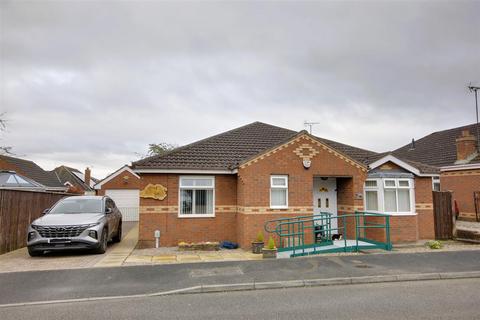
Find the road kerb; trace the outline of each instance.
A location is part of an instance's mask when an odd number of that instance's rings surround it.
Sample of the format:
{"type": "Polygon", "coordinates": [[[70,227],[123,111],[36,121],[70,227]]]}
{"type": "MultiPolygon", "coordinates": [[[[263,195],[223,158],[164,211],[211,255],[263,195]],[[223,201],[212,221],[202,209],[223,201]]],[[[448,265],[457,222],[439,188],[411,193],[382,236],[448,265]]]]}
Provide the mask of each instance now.
{"type": "Polygon", "coordinates": [[[27,302],[4,304],[0,305],[0,308],[6,308],[26,306],[55,304],[109,300],[129,299],[184,294],[208,293],[238,291],[302,287],[349,285],[357,284],[380,283],[433,280],[463,279],[470,278],[480,278],[480,271],[471,271],[467,272],[430,273],[387,275],[337,278],[295,280],[264,282],[239,283],[235,284],[225,284],[203,285],[152,293],[117,296],[110,296],[68,299],[27,302]]]}
{"type": "Polygon", "coordinates": [[[202,293],[213,292],[222,292],[239,291],[250,290],[254,290],[254,284],[252,283],[241,283],[237,284],[230,284],[208,285],[202,285],[201,287],[201,291],[202,293]]]}

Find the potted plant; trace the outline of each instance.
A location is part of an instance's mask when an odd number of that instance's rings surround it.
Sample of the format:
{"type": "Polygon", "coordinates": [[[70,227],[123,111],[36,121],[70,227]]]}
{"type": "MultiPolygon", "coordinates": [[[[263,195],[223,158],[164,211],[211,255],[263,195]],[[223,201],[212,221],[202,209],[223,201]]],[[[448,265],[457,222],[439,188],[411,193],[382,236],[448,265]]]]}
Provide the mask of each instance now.
{"type": "Polygon", "coordinates": [[[277,252],[277,248],[276,248],[274,239],[270,236],[269,238],[268,245],[262,249],[263,257],[264,259],[269,258],[276,258],[277,252]]]}
{"type": "Polygon", "coordinates": [[[264,246],[264,236],[262,232],[260,231],[259,231],[255,240],[255,241],[252,242],[252,253],[256,254],[260,254],[262,253],[262,249],[264,246]]]}

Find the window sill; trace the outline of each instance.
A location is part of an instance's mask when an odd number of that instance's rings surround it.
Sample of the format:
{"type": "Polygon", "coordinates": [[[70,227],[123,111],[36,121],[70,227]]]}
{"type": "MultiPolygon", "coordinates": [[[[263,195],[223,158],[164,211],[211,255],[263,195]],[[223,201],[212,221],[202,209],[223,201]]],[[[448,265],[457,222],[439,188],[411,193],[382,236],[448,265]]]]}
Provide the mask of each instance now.
{"type": "Polygon", "coordinates": [[[180,215],[179,213],[178,218],[184,219],[187,218],[215,218],[215,214],[196,214],[180,215]]]}
{"type": "Polygon", "coordinates": [[[415,216],[418,214],[415,212],[408,212],[406,213],[382,213],[390,216],[415,216]]]}
{"type": "Polygon", "coordinates": [[[270,206],[270,209],[288,209],[288,206],[270,206]]]}

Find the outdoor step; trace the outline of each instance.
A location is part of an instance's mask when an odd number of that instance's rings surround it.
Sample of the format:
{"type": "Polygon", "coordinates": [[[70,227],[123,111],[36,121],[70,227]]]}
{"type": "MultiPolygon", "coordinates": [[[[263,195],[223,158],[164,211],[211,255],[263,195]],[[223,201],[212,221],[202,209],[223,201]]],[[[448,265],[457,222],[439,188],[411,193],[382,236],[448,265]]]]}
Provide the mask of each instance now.
{"type": "Polygon", "coordinates": [[[479,230],[465,229],[457,229],[457,239],[466,239],[480,241],[480,232],[479,230]]]}
{"type": "Polygon", "coordinates": [[[471,243],[475,243],[480,244],[480,239],[478,240],[463,238],[456,238],[457,241],[459,241],[471,243]]]}

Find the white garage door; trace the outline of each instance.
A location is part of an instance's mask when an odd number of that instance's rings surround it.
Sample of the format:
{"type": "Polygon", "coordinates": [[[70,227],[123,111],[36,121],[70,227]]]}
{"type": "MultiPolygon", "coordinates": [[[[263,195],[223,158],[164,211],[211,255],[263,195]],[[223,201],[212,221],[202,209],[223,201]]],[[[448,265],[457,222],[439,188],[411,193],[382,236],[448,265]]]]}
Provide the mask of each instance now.
{"type": "Polygon", "coordinates": [[[106,195],[112,198],[121,212],[123,221],[139,221],[139,189],[106,189],[106,195]]]}

